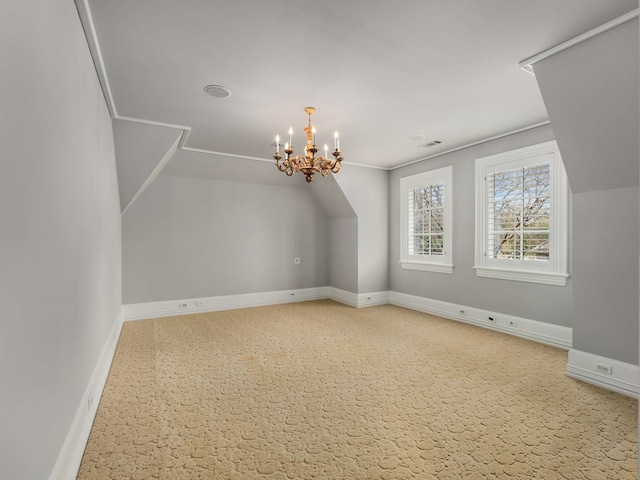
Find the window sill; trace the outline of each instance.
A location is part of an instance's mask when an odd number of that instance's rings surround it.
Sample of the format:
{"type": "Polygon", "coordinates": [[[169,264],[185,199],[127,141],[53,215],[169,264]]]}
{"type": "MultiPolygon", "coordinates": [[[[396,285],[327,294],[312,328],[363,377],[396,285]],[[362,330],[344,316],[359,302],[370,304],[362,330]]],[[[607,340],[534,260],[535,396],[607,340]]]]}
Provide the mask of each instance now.
{"type": "Polygon", "coordinates": [[[501,269],[478,266],[474,266],[477,277],[492,278],[542,284],[558,286],[566,286],[569,275],[567,274],[544,272],[516,270],[501,269]]]}
{"type": "Polygon", "coordinates": [[[439,264],[422,262],[418,262],[400,261],[403,269],[415,270],[432,272],[439,273],[452,274],[454,266],[449,264],[439,264]]]}

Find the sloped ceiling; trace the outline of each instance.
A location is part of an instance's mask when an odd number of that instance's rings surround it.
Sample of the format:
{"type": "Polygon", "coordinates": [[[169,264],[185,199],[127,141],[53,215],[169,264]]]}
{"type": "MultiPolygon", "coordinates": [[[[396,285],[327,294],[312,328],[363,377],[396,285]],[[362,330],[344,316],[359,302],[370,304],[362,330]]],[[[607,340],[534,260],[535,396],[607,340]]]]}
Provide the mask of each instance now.
{"type": "Polygon", "coordinates": [[[352,206],[334,177],[331,174],[325,178],[313,182],[310,186],[311,190],[319,202],[323,207],[329,218],[349,218],[357,216],[352,206]]]}
{"type": "Polygon", "coordinates": [[[635,186],[639,185],[639,166],[640,148],[637,135],[640,130],[639,97],[639,42],[638,19],[637,18],[533,65],[548,110],[566,168],[572,192],[577,193],[635,186]]]}

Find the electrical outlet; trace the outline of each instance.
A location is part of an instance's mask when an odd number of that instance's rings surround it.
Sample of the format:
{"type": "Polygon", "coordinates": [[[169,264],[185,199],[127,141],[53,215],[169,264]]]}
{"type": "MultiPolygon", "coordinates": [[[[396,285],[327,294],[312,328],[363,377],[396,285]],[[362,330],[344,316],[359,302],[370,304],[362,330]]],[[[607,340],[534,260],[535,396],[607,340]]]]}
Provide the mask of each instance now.
{"type": "Polygon", "coordinates": [[[610,375],[612,375],[612,367],[611,365],[594,362],[594,367],[596,371],[602,373],[610,375]]]}
{"type": "Polygon", "coordinates": [[[459,309],[459,313],[465,315],[466,315],[466,311],[463,309],[459,309]]]}
{"type": "Polygon", "coordinates": [[[188,303],[184,302],[180,302],[179,304],[179,308],[181,309],[186,308],[188,307],[188,303]]]}
{"type": "Polygon", "coordinates": [[[301,263],[301,259],[299,258],[294,258],[294,264],[299,264],[301,263]]]}
{"type": "Polygon", "coordinates": [[[196,306],[205,306],[205,301],[203,300],[200,300],[196,301],[196,306]]]}

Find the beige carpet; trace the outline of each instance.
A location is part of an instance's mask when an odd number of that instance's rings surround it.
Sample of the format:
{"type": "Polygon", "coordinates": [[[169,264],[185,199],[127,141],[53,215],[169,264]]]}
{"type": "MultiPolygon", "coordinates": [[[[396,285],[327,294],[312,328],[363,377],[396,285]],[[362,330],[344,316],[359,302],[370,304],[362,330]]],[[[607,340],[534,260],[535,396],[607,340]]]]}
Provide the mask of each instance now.
{"type": "Polygon", "coordinates": [[[637,401],[566,377],[567,352],[472,326],[392,306],[353,309],[328,300],[125,323],[80,470],[79,479],[439,479],[637,479],[637,401]]]}

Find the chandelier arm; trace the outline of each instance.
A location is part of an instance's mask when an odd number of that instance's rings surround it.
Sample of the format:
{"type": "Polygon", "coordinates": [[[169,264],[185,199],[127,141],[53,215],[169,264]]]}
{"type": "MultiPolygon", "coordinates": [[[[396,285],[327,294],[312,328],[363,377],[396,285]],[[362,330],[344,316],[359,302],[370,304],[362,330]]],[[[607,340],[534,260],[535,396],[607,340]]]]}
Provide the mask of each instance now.
{"type": "Polygon", "coordinates": [[[325,164],[327,169],[330,169],[334,167],[336,163],[336,159],[325,158],[325,164]]]}
{"type": "Polygon", "coordinates": [[[276,160],[276,166],[280,172],[285,172],[287,168],[286,163],[286,159],[281,165],[280,161],[282,157],[278,154],[274,155],[274,157],[276,160]]]}

